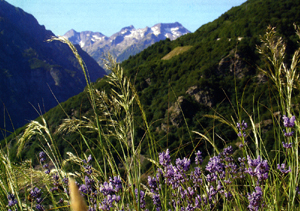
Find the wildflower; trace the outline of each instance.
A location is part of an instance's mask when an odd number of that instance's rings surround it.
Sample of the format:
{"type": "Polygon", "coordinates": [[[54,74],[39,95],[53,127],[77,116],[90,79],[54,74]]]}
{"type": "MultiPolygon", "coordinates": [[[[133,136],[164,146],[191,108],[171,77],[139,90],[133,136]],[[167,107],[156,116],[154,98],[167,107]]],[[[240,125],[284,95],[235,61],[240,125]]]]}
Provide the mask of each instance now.
{"type": "Polygon", "coordinates": [[[113,195],[111,194],[115,193],[115,191],[111,182],[110,183],[104,182],[103,185],[100,186],[100,192],[104,194],[103,195],[107,196],[108,195],[113,195]]]}
{"type": "Polygon", "coordinates": [[[155,177],[151,178],[153,177],[148,176],[148,183],[149,187],[153,190],[157,188],[157,181],[155,177]]]}
{"type": "Polygon", "coordinates": [[[287,132],[284,130],[283,129],[284,135],[284,136],[289,137],[293,136],[294,132],[295,131],[287,132]]]}
{"type": "Polygon", "coordinates": [[[290,128],[294,127],[295,123],[295,116],[293,116],[290,118],[289,118],[284,115],[283,115],[282,119],[284,120],[283,125],[284,123],[284,127],[290,128]]]}
{"type": "Polygon", "coordinates": [[[116,201],[114,202],[119,202],[120,200],[120,196],[112,195],[107,195],[101,203],[99,209],[102,210],[110,210],[113,206],[113,202],[116,201]]]}
{"type": "Polygon", "coordinates": [[[288,143],[282,142],[283,147],[287,149],[292,148],[292,143],[288,143]]]}
{"type": "Polygon", "coordinates": [[[120,176],[115,176],[113,179],[109,178],[110,184],[111,182],[114,187],[114,191],[117,192],[121,189],[122,189],[122,184],[120,176]]]}
{"type": "Polygon", "coordinates": [[[201,195],[197,195],[195,199],[195,206],[193,207],[197,208],[201,208],[201,204],[202,200],[200,196],[201,195]]]}
{"type": "Polygon", "coordinates": [[[285,163],[280,164],[282,165],[278,164],[277,165],[277,169],[281,171],[280,172],[284,173],[285,174],[289,173],[290,171],[291,173],[291,167],[288,168],[290,169],[286,169],[286,167],[285,163]]]}
{"type": "Polygon", "coordinates": [[[296,188],[296,193],[297,191],[298,195],[300,195],[300,191],[298,185],[296,188]]]}
{"type": "Polygon", "coordinates": [[[45,158],[46,157],[46,153],[43,151],[42,150],[39,154],[39,158],[45,158]]]}
{"type": "Polygon", "coordinates": [[[39,204],[37,204],[36,207],[37,210],[42,211],[44,210],[43,206],[39,204]]]}
{"type": "Polygon", "coordinates": [[[8,199],[8,206],[11,207],[17,204],[18,203],[16,199],[14,194],[10,193],[9,193],[7,197],[8,199]]]}
{"type": "Polygon", "coordinates": [[[228,156],[233,154],[233,148],[234,147],[230,146],[226,148],[225,147],[222,154],[225,156],[228,156]]]}
{"type": "Polygon", "coordinates": [[[203,161],[203,159],[201,151],[198,151],[194,154],[196,154],[195,161],[195,162],[197,165],[201,165],[203,161]]]}
{"type": "Polygon", "coordinates": [[[247,124],[243,119],[241,123],[237,123],[237,128],[240,130],[245,130],[247,128],[247,124]]]}
{"type": "MultiPolygon", "coordinates": [[[[141,190],[140,193],[140,208],[144,209],[146,205],[145,198],[145,192],[141,190]]],[[[138,189],[135,189],[136,201],[138,204],[138,189]]]]}
{"type": "Polygon", "coordinates": [[[92,156],[90,154],[87,159],[88,160],[83,159],[82,162],[86,164],[87,164],[92,160],[92,156]]]}
{"type": "Polygon", "coordinates": [[[262,180],[266,180],[268,177],[269,167],[267,161],[268,160],[262,160],[260,156],[259,155],[257,159],[251,159],[249,155],[248,158],[247,156],[249,168],[245,170],[245,172],[252,176],[257,178],[259,180],[256,182],[261,182],[262,180]]]}
{"type": "Polygon", "coordinates": [[[239,131],[238,134],[239,137],[243,137],[241,136],[245,137],[246,135],[245,131],[244,133],[243,131],[247,128],[247,124],[244,120],[240,123],[237,123],[237,127],[239,131]]]}
{"type": "Polygon", "coordinates": [[[170,164],[171,161],[169,153],[169,149],[167,149],[165,153],[163,152],[159,154],[159,163],[163,166],[165,167],[170,164]]]}
{"type": "Polygon", "coordinates": [[[200,184],[202,184],[201,171],[202,170],[198,167],[195,167],[194,171],[192,171],[190,177],[195,187],[200,187],[200,184]]]}
{"type": "Polygon", "coordinates": [[[230,191],[229,192],[225,192],[225,197],[227,198],[231,198],[233,196],[230,191]]]}
{"type": "Polygon", "coordinates": [[[93,174],[92,173],[92,166],[88,165],[83,167],[86,169],[85,173],[87,173],[89,175],[93,174]]]}
{"type": "Polygon", "coordinates": [[[41,194],[41,189],[40,189],[36,187],[34,188],[30,191],[30,195],[34,198],[37,199],[35,198],[40,198],[40,197],[42,193],[41,194]]]}
{"type": "Polygon", "coordinates": [[[248,207],[250,211],[255,210],[255,211],[259,209],[262,205],[262,194],[263,196],[261,188],[258,186],[254,188],[256,189],[255,190],[252,194],[248,194],[249,205],[248,207]]]}
{"type": "Polygon", "coordinates": [[[152,197],[153,203],[156,207],[156,210],[161,210],[161,206],[160,195],[158,194],[153,194],[152,197]]]}
{"type": "Polygon", "coordinates": [[[80,191],[84,194],[88,194],[88,187],[84,184],[83,184],[79,187],[79,191],[80,191]]]}
{"type": "Polygon", "coordinates": [[[221,159],[217,156],[215,156],[211,158],[210,159],[206,167],[206,170],[210,172],[211,173],[219,172],[220,174],[223,170],[224,172],[224,165],[221,161],[221,159]]]}
{"type": "Polygon", "coordinates": [[[190,166],[190,159],[184,158],[182,160],[179,158],[177,158],[176,161],[177,168],[180,170],[188,171],[190,166]]]}
{"type": "Polygon", "coordinates": [[[66,176],[63,178],[63,181],[67,186],[69,182],[69,180],[66,176]]]}

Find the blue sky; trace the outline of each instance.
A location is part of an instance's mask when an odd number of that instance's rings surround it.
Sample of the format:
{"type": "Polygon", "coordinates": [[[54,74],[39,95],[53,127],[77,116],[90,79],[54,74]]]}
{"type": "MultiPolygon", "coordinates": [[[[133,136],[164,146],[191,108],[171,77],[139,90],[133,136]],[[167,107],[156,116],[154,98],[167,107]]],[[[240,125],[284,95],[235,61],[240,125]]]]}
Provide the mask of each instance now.
{"type": "Polygon", "coordinates": [[[198,29],[201,25],[212,21],[234,6],[239,6],[247,0],[125,0],[37,0],[5,0],[15,6],[21,8],[35,17],[41,25],[43,25],[57,35],[64,35],[68,30],[73,29],[77,31],[88,31],[100,32],[107,36],[111,36],[114,33],[118,32],[122,27],[133,25],[136,29],[141,28],[150,27],[158,23],[172,23],[177,21],[189,30],[193,32],[198,29]]]}

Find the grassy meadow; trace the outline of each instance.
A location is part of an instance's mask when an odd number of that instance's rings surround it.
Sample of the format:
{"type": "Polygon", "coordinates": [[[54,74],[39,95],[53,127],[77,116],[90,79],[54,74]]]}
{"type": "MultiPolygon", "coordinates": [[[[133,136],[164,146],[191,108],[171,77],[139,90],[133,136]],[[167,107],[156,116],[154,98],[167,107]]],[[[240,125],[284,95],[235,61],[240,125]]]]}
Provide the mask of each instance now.
{"type": "MultiPolygon", "coordinates": [[[[68,44],[76,57],[85,75],[90,104],[93,111],[93,116],[80,118],[70,117],[63,120],[57,131],[63,135],[71,133],[80,133],[81,141],[87,150],[76,149],[76,153],[67,152],[67,158],[59,153],[57,143],[49,129],[47,122],[43,117],[41,122],[31,121],[22,135],[18,139],[18,155],[33,137],[40,137],[40,153],[34,157],[40,165],[33,165],[32,159],[16,163],[11,162],[8,142],[0,151],[0,210],[71,210],[114,210],[170,210],[174,211],[215,210],[299,210],[299,148],[298,135],[300,131],[298,106],[293,102],[294,94],[298,89],[300,48],[295,51],[289,64],[285,61],[286,46],[282,38],[278,36],[274,28],[269,27],[265,35],[261,36],[261,45],[256,49],[265,60],[265,69],[257,68],[276,86],[276,92],[271,93],[277,99],[275,107],[281,109],[275,112],[270,109],[274,129],[275,150],[268,151],[263,139],[261,125],[266,120],[253,118],[260,112],[253,102],[253,110],[244,110],[243,99],[237,99],[236,107],[232,107],[232,115],[229,120],[218,114],[217,109],[214,115],[207,115],[211,120],[225,125],[233,131],[239,139],[238,146],[227,145],[224,149],[218,148],[215,142],[215,136],[220,136],[212,130],[202,132],[192,131],[207,148],[211,149],[208,157],[203,156],[204,152],[198,150],[192,141],[192,150],[187,157],[178,157],[181,146],[174,150],[161,150],[151,132],[150,125],[134,85],[125,74],[122,68],[111,56],[107,56],[106,64],[111,73],[106,79],[112,88],[109,93],[95,89],[90,82],[87,70],[75,47],[62,37],[52,38],[68,44]],[[137,138],[134,112],[139,111],[146,131],[142,138],[137,138]],[[95,137],[92,147],[82,131],[93,133],[95,137]],[[148,146],[148,156],[141,154],[141,146],[148,146]],[[247,119],[242,118],[246,113],[247,119]]],[[[295,25],[296,34],[300,39],[300,29],[295,25]]]]}

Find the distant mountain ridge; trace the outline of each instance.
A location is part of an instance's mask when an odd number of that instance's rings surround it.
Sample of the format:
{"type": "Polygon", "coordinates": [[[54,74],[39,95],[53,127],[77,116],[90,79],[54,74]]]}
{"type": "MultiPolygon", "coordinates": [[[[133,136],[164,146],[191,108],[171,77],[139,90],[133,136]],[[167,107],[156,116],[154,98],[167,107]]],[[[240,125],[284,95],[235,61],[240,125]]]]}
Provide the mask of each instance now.
{"type": "Polygon", "coordinates": [[[123,61],[127,59],[131,56],[136,54],[140,52],[149,46],[159,41],[169,38],[170,40],[174,40],[183,35],[190,33],[190,31],[184,28],[180,23],[177,22],[173,23],[160,23],[155,25],[151,27],[147,27],[142,29],[135,29],[133,25],[123,28],[118,32],[109,37],[106,36],[99,32],[85,31],[81,32],[77,32],[73,29],[67,32],[64,36],[70,40],[74,44],[79,44],[81,48],[89,54],[102,66],[102,58],[103,54],[110,52],[119,62],[123,61]]]}
{"type": "MultiPolygon", "coordinates": [[[[43,26],[39,25],[38,21],[31,15],[3,0],[0,0],[0,111],[0,132],[4,128],[9,131],[13,130],[12,123],[15,128],[22,126],[30,120],[37,118],[38,114],[32,106],[38,107],[39,104],[43,113],[58,104],[50,90],[50,88],[60,103],[82,91],[86,85],[85,78],[83,73],[74,55],[67,45],[57,41],[49,42],[45,41],[55,35],[43,26]]],[[[100,77],[105,76],[105,71],[85,52],[78,47],[78,52],[83,58],[89,71],[91,81],[95,81],[100,77]]]]}

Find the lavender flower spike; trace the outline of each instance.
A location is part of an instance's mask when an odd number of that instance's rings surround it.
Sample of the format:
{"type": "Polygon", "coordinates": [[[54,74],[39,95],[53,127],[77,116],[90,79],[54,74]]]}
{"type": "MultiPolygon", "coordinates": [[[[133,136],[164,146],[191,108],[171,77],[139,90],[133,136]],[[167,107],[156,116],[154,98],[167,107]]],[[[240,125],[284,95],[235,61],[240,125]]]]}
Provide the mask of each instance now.
{"type": "Polygon", "coordinates": [[[169,165],[171,161],[169,153],[169,149],[167,149],[165,153],[163,152],[159,154],[159,163],[163,166],[165,167],[169,165]]]}
{"type": "Polygon", "coordinates": [[[288,143],[282,142],[283,147],[287,149],[292,148],[292,143],[288,143]]]}
{"type": "Polygon", "coordinates": [[[258,186],[256,187],[255,188],[255,192],[251,193],[253,194],[248,194],[249,206],[248,205],[249,210],[254,211],[259,210],[259,209],[262,205],[262,194],[263,196],[261,188],[258,186]]]}
{"type": "Polygon", "coordinates": [[[288,116],[283,115],[282,119],[284,120],[283,125],[284,123],[284,127],[286,127],[290,128],[294,127],[295,123],[295,116],[293,116],[290,118],[286,117],[288,116]]]}
{"type": "Polygon", "coordinates": [[[291,172],[291,168],[290,166],[287,170],[285,163],[280,164],[282,165],[278,164],[277,165],[277,169],[281,171],[280,172],[284,173],[282,174],[286,174],[290,172],[291,172]]]}

